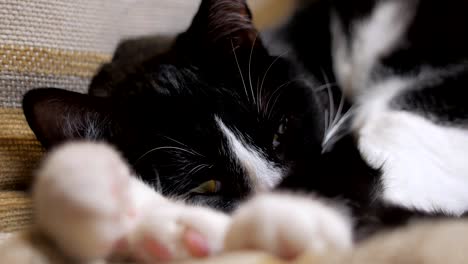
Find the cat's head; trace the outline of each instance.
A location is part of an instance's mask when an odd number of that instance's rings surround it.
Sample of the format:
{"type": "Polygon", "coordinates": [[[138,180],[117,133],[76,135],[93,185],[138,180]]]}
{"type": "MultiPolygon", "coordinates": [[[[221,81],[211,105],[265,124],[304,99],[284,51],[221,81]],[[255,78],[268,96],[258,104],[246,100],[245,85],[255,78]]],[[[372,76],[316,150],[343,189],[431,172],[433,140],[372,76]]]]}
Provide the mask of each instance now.
{"type": "Polygon", "coordinates": [[[287,174],[289,166],[305,145],[319,148],[323,132],[322,109],[316,98],[313,90],[292,65],[282,58],[269,54],[252,23],[250,11],[243,0],[204,0],[189,29],[177,37],[164,52],[156,52],[162,44],[153,45],[151,39],[122,44],[111,63],[103,67],[91,84],[89,96],[57,89],[39,89],[31,91],[24,96],[23,106],[26,117],[37,137],[47,149],[66,140],[84,138],[109,141],[119,148],[139,175],[167,195],[181,196],[191,201],[226,209],[232,208],[236,202],[254,191],[272,188],[287,174]]]}

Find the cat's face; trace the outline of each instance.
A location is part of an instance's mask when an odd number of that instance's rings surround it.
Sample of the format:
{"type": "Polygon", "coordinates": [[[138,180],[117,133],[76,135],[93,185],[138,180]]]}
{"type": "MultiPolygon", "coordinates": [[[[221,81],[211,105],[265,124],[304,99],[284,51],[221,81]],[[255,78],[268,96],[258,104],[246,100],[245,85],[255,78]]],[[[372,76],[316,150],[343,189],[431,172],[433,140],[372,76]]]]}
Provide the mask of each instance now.
{"type": "Polygon", "coordinates": [[[319,146],[322,133],[322,111],[313,91],[288,62],[283,59],[269,55],[251,22],[250,14],[244,1],[207,1],[203,2],[190,28],[173,42],[166,51],[159,54],[137,45],[131,51],[140,55],[145,49],[148,56],[141,60],[126,54],[131,47],[118,52],[113,61],[96,76],[90,88],[90,94],[99,96],[81,95],[54,89],[35,90],[25,95],[24,106],[27,119],[38,138],[47,148],[69,139],[84,138],[110,141],[119,147],[139,176],[167,195],[183,197],[191,201],[229,210],[241,199],[255,191],[273,188],[285,176],[296,155],[300,155],[303,147],[319,146]]]}

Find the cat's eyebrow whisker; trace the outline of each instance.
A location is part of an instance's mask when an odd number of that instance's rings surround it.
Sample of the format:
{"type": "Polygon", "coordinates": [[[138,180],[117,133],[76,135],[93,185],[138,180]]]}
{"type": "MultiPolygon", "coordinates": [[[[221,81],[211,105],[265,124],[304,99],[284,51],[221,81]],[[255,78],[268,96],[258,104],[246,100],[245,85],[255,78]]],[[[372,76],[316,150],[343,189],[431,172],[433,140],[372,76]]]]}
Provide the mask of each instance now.
{"type": "Polygon", "coordinates": [[[279,95],[275,96],[281,89],[294,82],[302,80],[301,78],[297,78],[284,83],[276,88],[270,95],[264,109],[264,113],[266,113],[265,117],[270,118],[271,114],[273,110],[273,107],[270,107],[270,103],[273,98],[275,98],[275,102],[273,105],[273,106],[275,105],[278,98],[280,97],[281,93],[279,95]]]}
{"type": "Polygon", "coordinates": [[[269,113],[267,118],[270,119],[270,118],[273,113],[277,102],[283,92],[282,90],[276,97],[271,107],[271,109],[270,113],[269,113]]]}
{"type": "Polygon", "coordinates": [[[210,168],[210,165],[206,164],[200,164],[196,166],[186,174],[188,175],[192,175],[204,169],[209,168],[210,168]]]}
{"type": "Polygon", "coordinates": [[[254,93],[252,81],[251,74],[251,67],[252,57],[255,45],[259,34],[257,33],[255,38],[252,44],[251,50],[250,52],[248,68],[249,80],[250,87],[251,91],[252,99],[255,105],[256,104],[257,104],[254,93]]]}
{"type": "Polygon", "coordinates": [[[256,90],[257,106],[257,113],[259,113],[260,115],[261,109],[260,101],[259,92],[259,88],[260,82],[259,77],[257,77],[256,90]]]}
{"type": "Polygon", "coordinates": [[[329,113],[327,109],[325,109],[324,114],[324,133],[323,137],[325,138],[327,134],[329,127],[329,120],[328,113],[329,113]]]}
{"type": "Polygon", "coordinates": [[[258,97],[257,101],[258,101],[260,106],[263,106],[262,101],[262,93],[264,85],[264,83],[269,72],[273,66],[280,58],[284,56],[291,51],[289,50],[286,51],[275,58],[275,59],[269,66],[265,72],[265,73],[263,77],[261,82],[259,91],[258,92],[258,97]]]}
{"type": "Polygon", "coordinates": [[[192,148],[191,148],[187,145],[171,137],[164,135],[161,136],[169,140],[174,142],[175,143],[179,144],[187,148],[187,150],[189,150],[193,152],[193,154],[199,155],[201,157],[205,157],[205,156],[192,148]]]}
{"type": "Polygon", "coordinates": [[[156,151],[161,150],[175,150],[188,153],[192,155],[198,156],[200,156],[195,153],[194,152],[187,149],[182,148],[173,146],[165,146],[161,147],[157,147],[150,150],[146,152],[137,159],[134,163],[135,164],[136,164],[142,159],[148,155],[156,151]]]}
{"type": "Polygon", "coordinates": [[[247,95],[247,99],[250,103],[250,97],[248,93],[247,88],[242,71],[238,60],[236,52],[236,47],[235,49],[234,44],[231,38],[231,43],[232,49],[235,59],[238,70],[239,71],[242,82],[245,91],[246,97],[247,95]]]}
{"type": "Polygon", "coordinates": [[[263,111],[267,114],[264,116],[269,117],[272,110],[272,108],[270,112],[270,108],[269,106],[271,101],[275,96],[278,91],[293,81],[289,81],[277,87],[270,95],[265,106],[265,110],[263,111]]]}

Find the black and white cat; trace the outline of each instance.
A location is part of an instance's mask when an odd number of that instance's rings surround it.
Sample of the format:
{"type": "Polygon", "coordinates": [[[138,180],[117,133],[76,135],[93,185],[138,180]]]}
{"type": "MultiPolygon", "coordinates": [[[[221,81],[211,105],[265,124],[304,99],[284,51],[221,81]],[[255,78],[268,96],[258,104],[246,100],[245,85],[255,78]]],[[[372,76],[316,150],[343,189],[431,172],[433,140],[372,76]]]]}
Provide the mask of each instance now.
{"type": "MultiPolygon", "coordinates": [[[[69,237],[78,237],[109,225],[110,220],[99,213],[101,209],[125,217],[127,211],[120,208],[122,194],[100,191],[116,179],[105,168],[125,167],[115,153],[99,144],[70,145],[54,152],[39,171],[36,193],[40,221],[52,236],[56,237],[70,254],[80,257],[100,256],[111,250],[122,237],[128,238],[126,243],[152,249],[139,254],[148,259],[148,252],[156,252],[156,259],[202,256],[228,249],[259,248],[287,257],[295,256],[306,250],[344,249],[350,247],[352,228],[359,236],[386,226],[400,225],[413,216],[461,215],[468,209],[468,166],[464,158],[468,150],[466,90],[463,86],[468,84],[467,52],[468,38],[468,1],[406,0],[334,0],[310,1],[278,32],[261,37],[252,25],[250,12],[243,0],[203,0],[190,28],[167,45],[155,44],[153,40],[130,41],[121,45],[110,64],[104,66],[94,79],[87,96],[58,89],[40,89],[27,92],[22,105],[29,124],[43,145],[50,148],[70,139],[106,141],[117,147],[134,171],[147,185],[123,170],[122,182],[132,182],[122,199],[145,213],[125,229],[117,222],[124,234],[94,232],[104,246],[100,247],[87,239],[70,241],[69,237]],[[69,206],[47,206],[59,197],[89,210],[88,221],[71,232],[65,220],[60,228],[51,218],[60,217],[69,206]],[[333,204],[300,195],[264,193],[274,189],[307,192],[333,200],[349,210],[350,218],[333,204]],[[229,211],[251,196],[230,216],[197,206],[203,205],[229,211]],[[196,243],[186,243],[186,228],[194,230],[196,243]],[[104,166],[106,158],[115,166],[104,166]],[[63,178],[67,174],[76,181],[63,178]]],[[[69,217],[68,221],[85,221],[81,218],[69,217]]]]}

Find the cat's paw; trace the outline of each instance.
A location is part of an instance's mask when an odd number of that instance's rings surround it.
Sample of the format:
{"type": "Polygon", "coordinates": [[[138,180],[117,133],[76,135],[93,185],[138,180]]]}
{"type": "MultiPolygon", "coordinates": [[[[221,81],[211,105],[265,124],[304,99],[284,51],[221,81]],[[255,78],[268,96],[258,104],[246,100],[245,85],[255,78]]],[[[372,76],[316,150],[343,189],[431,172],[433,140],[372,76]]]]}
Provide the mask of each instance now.
{"type": "Polygon", "coordinates": [[[129,169],[118,153],[108,145],[100,143],[77,142],[66,144],[57,148],[48,154],[37,172],[33,192],[36,221],[39,228],[55,242],[69,256],[80,259],[93,259],[106,257],[112,252],[116,243],[125,236],[135,222],[135,212],[137,204],[129,187],[134,183],[129,169]]]}
{"type": "Polygon", "coordinates": [[[285,194],[260,194],[240,207],[234,214],[231,225],[225,239],[225,247],[227,251],[232,250],[253,249],[264,250],[268,252],[287,259],[294,258],[306,252],[321,254],[329,250],[346,250],[352,246],[352,229],[350,220],[337,209],[311,197],[285,194]]]}
{"type": "Polygon", "coordinates": [[[154,263],[159,261],[180,260],[196,257],[206,257],[219,253],[223,248],[224,237],[230,222],[230,217],[223,213],[215,211],[211,209],[187,205],[172,201],[167,201],[147,210],[132,236],[129,238],[134,256],[146,263],[154,263]]]}

